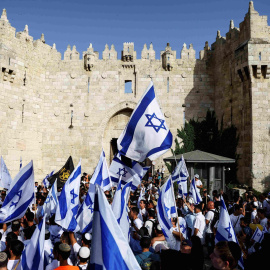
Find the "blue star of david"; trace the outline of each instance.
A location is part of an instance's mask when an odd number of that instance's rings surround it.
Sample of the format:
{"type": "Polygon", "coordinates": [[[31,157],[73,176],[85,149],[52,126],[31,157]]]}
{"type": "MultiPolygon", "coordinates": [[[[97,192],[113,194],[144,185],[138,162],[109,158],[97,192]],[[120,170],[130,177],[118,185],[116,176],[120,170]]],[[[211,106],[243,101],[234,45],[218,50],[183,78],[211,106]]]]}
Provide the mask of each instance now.
{"type": "Polygon", "coordinates": [[[50,249],[51,253],[50,252],[49,258],[53,260],[54,259],[53,250],[54,249],[50,249]]]}
{"type": "Polygon", "coordinates": [[[232,238],[232,235],[230,231],[231,227],[231,225],[229,222],[229,227],[225,228],[225,229],[228,233],[228,239],[232,238]]]}
{"type": "Polygon", "coordinates": [[[182,233],[185,233],[186,229],[186,228],[183,223],[182,225],[181,223],[180,228],[182,228],[182,233]]]}
{"type": "Polygon", "coordinates": [[[168,216],[168,212],[170,209],[169,208],[165,206],[165,210],[168,216]]]}
{"type": "Polygon", "coordinates": [[[92,211],[90,212],[93,213],[94,209],[92,206],[94,204],[89,204],[91,205],[87,208],[92,211]]]}
{"type": "Polygon", "coordinates": [[[124,168],[121,169],[120,167],[119,170],[117,174],[120,176],[118,177],[123,176],[121,177],[126,177],[126,174],[129,172],[124,168]]]}
{"type": "Polygon", "coordinates": [[[22,190],[20,190],[16,193],[15,197],[17,195],[19,198],[17,202],[12,201],[10,206],[9,207],[10,209],[13,205],[14,206],[16,207],[21,198],[22,194],[22,190]]]}
{"type": "Polygon", "coordinates": [[[74,194],[74,190],[73,188],[70,192],[70,193],[72,196],[71,203],[74,204],[75,204],[75,198],[79,196],[75,193],[74,194]]]}
{"type": "Polygon", "coordinates": [[[144,115],[146,116],[148,120],[145,126],[148,127],[153,127],[156,132],[158,133],[160,129],[162,129],[166,130],[166,128],[164,124],[165,120],[159,119],[156,115],[155,113],[151,114],[153,115],[147,114],[144,115]],[[153,125],[155,124],[151,121],[154,119],[155,119],[159,121],[160,123],[160,125],[153,125]]]}

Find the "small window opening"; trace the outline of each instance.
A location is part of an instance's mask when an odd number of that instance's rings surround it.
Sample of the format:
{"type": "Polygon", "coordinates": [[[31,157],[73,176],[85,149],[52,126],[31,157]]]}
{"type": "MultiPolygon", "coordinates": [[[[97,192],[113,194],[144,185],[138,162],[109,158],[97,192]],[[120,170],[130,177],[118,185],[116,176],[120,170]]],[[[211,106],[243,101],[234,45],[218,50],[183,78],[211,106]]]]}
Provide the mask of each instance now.
{"type": "Polygon", "coordinates": [[[132,93],[132,81],[130,80],[125,80],[125,93],[132,93]]]}
{"type": "Polygon", "coordinates": [[[261,62],[261,51],[259,54],[259,59],[261,62]]]}

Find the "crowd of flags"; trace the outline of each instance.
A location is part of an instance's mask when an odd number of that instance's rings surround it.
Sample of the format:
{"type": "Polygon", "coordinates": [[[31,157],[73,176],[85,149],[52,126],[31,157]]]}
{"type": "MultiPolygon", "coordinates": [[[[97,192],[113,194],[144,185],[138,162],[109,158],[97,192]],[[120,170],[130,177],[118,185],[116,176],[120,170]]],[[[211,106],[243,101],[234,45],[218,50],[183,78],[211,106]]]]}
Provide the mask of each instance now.
{"type": "MultiPolygon", "coordinates": [[[[119,152],[114,158],[109,168],[108,168],[104,151],[102,150],[97,166],[91,179],[88,192],[83,202],[79,208],[79,198],[81,175],[81,159],[75,169],[70,156],[64,167],[56,173],[52,172],[44,178],[43,183],[45,187],[52,186],[43,207],[43,218],[38,225],[29,243],[22,254],[22,263],[23,269],[44,269],[44,247],[45,223],[54,213],[56,223],[66,230],[73,232],[92,232],[91,269],[141,269],[130,248],[129,241],[130,236],[127,204],[131,190],[135,190],[150,167],[144,167],[138,164],[148,158],[153,161],[172,147],[172,135],[166,123],[156,98],[153,84],[151,83],[132,114],[128,123],[117,142],[119,152]],[[117,187],[111,208],[103,192],[110,190],[113,186],[117,187]],[[57,191],[58,187],[62,187],[61,195],[57,198],[57,191]],[[131,159],[129,166],[121,157],[131,159]]],[[[22,159],[20,159],[20,169],[13,181],[1,156],[0,179],[0,185],[8,190],[7,195],[0,211],[0,223],[10,222],[23,217],[29,205],[33,202],[35,197],[34,186],[34,169],[32,161],[22,168],[22,159]]],[[[180,250],[180,241],[176,240],[171,231],[171,218],[177,217],[177,209],[175,204],[174,183],[177,183],[179,195],[184,196],[191,194],[196,205],[202,201],[194,179],[191,181],[189,194],[187,188],[189,176],[183,156],[172,174],[160,189],[157,205],[157,214],[159,223],[170,248],[180,250]]],[[[237,242],[224,201],[222,205],[217,233],[216,241],[224,240],[237,242]]],[[[184,235],[184,224],[179,224],[184,235]]],[[[139,198],[143,198],[142,192],[139,198]]]]}

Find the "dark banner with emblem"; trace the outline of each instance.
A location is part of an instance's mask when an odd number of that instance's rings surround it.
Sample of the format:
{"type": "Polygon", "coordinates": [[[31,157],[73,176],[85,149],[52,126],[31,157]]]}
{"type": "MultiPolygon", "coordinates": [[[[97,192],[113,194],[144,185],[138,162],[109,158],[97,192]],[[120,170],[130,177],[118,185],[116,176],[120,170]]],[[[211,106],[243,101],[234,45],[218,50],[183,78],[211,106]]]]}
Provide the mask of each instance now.
{"type": "Polygon", "coordinates": [[[74,166],[73,161],[71,156],[70,156],[64,166],[56,173],[50,177],[49,176],[48,180],[52,186],[54,182],[57,178],[57,188],[62,188],[65,183],[70,175],[73,171],[74,170],[74,166]]]}

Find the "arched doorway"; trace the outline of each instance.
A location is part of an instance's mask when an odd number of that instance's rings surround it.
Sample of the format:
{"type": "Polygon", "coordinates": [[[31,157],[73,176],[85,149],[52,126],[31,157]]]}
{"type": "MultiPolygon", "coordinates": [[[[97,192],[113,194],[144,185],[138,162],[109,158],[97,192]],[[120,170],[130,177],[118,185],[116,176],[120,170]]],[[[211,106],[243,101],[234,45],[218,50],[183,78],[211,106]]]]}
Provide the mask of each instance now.
{"type": "Polygon", "coordinates": [[[117,140],[126,126],[128,122],[133,110],[130,108],[124,108],[113,115],[109,120],[104,131],[103,144],[104,150],[107,156],[107,160],[110,164],[115,153],[116,153],[117,149],[117,140]]]}

